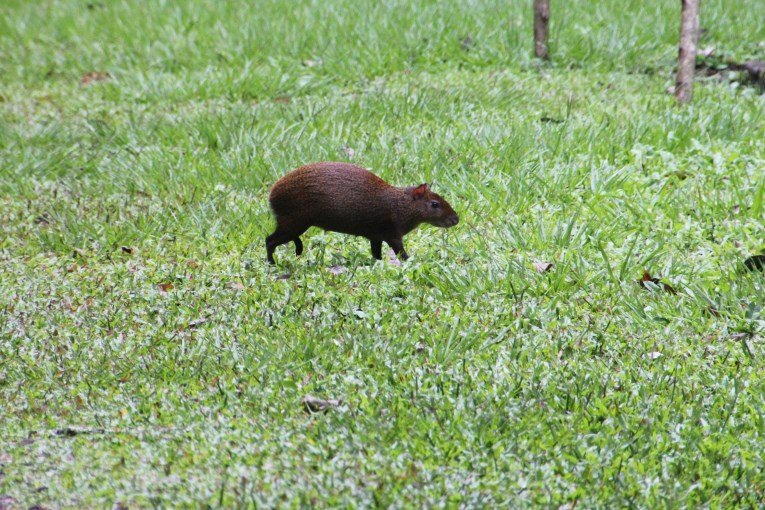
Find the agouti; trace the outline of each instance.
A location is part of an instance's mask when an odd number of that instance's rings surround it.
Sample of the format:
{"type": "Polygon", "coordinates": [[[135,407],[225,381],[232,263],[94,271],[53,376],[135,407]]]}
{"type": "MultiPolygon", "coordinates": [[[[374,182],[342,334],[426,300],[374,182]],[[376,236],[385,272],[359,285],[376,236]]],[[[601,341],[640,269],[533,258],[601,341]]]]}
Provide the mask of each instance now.
{"type": "Polygon", "coordinates": [[[295,243],[297,257],[301,255],[303,246],[300,236],[312,225],[326,230],[365,237],[371,241],[372,256],[376,259],[381,259],[382,241],[386,242],[404,261],[408,258],[403,246],[403,236],[422,223],[448,228],[458,224],[459,218],[448,202],[430,190],[427,184],[407,187],[394,187],[364,168],[352,164],[337,162],[321,162],[303,166],[292,171],[277,181],[271,189],[269,200],[276,217],[277,226],[275,232],[266,238],[267,257],[271,265],[275,263],[273,253],[276,247],[291,241],[295,243]]]}

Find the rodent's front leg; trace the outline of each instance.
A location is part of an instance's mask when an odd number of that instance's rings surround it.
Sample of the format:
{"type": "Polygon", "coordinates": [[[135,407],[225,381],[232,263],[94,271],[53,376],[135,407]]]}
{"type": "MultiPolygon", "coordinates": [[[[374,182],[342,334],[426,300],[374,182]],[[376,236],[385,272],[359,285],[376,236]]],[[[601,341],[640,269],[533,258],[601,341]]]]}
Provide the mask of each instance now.
{"type": "Polygon", "coordinates": [[[372,254],[375,259],[380,260],[382,259],[382,241],[376,240],[370,240],[371,244],[371,248],[372,254]]]}
{"type": "Polygon", "coordinates": [[[396,255],[403,260],[407,260],[408,256],[404,248],[403,242],[403,238],[397,238],[395,239],[391,239],[386,242],[393,250],[396,255]]]}

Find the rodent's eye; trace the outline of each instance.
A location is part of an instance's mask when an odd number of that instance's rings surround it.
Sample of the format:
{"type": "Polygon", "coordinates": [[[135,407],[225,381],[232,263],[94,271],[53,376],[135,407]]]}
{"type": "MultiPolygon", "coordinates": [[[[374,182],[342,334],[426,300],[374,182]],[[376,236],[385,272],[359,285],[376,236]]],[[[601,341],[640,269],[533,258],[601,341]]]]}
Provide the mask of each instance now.
{"type": "Polygon", "coordinates": [[[431,201],[431,207],[435,209],[440,208],[441,204],[437,201],[431,201]]]}

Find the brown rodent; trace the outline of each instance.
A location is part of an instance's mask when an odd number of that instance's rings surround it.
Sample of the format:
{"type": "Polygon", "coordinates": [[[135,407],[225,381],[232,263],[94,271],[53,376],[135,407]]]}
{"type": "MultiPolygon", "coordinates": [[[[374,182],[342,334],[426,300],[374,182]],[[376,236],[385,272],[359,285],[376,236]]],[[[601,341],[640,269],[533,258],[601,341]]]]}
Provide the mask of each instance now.
{"type": "Polygon", "coordinates": [[[408,257],[403,246],[403,236],[424,222],[441,227],[452,227],[459,222],[458,216],[447,201],[429,189],[427,184],[400,188],[392,186],[366,169],[349,163],[333,162],[321,162],[311,164],[295,169],[277,181],[271,189],[269,200],[276,217],[277,226],[275,232],[266,238],[267,260],[274,265],[273,253],[276,247],[291,241],[295,243],[296,255],[301,255],[303,247],[300,237],[309,227],[316,226],[325,230],[366,237],[371,243],[372,256],[380,260],[383,240],[405,261],[408,257]]]}

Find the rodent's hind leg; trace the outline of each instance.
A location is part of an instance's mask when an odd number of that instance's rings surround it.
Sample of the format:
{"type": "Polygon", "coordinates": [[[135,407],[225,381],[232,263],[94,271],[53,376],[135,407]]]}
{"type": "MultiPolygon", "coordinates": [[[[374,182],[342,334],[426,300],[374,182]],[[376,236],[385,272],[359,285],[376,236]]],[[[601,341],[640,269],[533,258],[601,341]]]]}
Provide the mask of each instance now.
{"type": "Polygon", "coordinates": [[[298,257],[302,255],[304,248],[302,241],[299,236],[303,235],[310,226],[302,226],[302,225],[296,228],[294,226],[291,230],[293,236],[291,240],[295,243],[295,252],[298,257]]]}
{"type": "Polygon", "coordinates": [[[386,241],[388,245],[392,248],[394,252],[398,257],[404,261],[408,259],[408,256],[404,248],[403,241],[402,237],[395,239],[391,239],[386,241]]]}
{"type": "Polygon", "coordinates": [[[282,218],[277,218],[277,227],[273,234],[266,238],[267,257],[270,264],[276,264],[273,256],[274,250],[279,246],[290,242],[294,242],[296,247],[296,255],[301,255],[303,248],[302,242],[299,238],[308,228],[308,226],[302,226],[297,227],[287,219],[282,218]]]}
{"type": "Polygon", "coordinates": [[[375,259],[380,260],[382,259],[382,241],[376,240],[370,240],[371,244],[371,248],[372,254],[375,259]]]}

